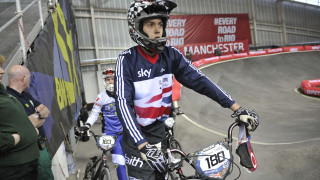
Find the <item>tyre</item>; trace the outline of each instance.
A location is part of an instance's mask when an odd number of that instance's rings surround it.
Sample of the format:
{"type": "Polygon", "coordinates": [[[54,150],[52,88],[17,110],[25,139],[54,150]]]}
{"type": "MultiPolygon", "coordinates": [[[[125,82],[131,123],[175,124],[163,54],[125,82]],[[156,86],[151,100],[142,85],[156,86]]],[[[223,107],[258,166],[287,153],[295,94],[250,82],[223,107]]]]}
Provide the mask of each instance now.
{"type": "Polygon", "coordinates": [[[170,145],[169,143],[169,148],[172,149],[177,149],[182,150],[182,148],[179,142],[173,138],[172,137],[169,141],[170,145]]]}
{"type": "MultiPolygon", "coordinates": [[[[173,138],[172,137],[169,141],[169,148],[172,149],[177,149],[182,151],[182,148],[179,142],[173,138]]],[[[178,153],[171,152],[172,155],[176,158],[180,158],[180,159],[182,158],[180,154],[178,153]]],[[[181,160],[181,166],[182,164],[183,160],[182,162],[181,160]]]]}
{"type": "Polygon", "coordinates": [[[107,168],[103,168],[99,177],[99,180],[111,180],[110,170],[107,168]]]}
{"type": "Polygon", "coordinates": [[[93,177],[95,173],[95,168],[91,166],[93,166],[93,163],[92,162],[88,162],[86,166],[84,178],[86,180],[91,180],[93,177]]]}
{"type": "MultiPolygon", "coordinates": [[[[170,148],[175,149],[181,150],[181,146],[179,142],[172,138],[171,140],[170,138],[170,145],[169,143],[170,148]]],[[[172,180],[181,180],[181,178],[176,174],[177,170],[175,170],[172,172],[167,173],[169,174],[169,179],[172,180]]],[[[181,154],[176,150],[172,150],[171,153],[171,155],[175,158],[181,159],[183,158],[181,154]]],[[[179,163],[181,168],[183,165],[183,160],[179,163]]]]}

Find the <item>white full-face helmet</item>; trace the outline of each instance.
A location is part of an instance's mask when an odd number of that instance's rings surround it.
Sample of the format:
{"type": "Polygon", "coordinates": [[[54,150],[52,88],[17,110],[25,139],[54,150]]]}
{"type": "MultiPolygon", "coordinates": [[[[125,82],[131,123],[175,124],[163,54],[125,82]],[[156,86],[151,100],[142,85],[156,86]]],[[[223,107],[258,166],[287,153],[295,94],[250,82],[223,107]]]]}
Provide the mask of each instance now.
{"type": "Polygon", "coordinates": [[[155,53],[161,53],[164,49],[167,40],[166,33],[166,25],[169,18],[170,13],[177,5],[173,2],[169,0],[134,0],[131,4],[128,10],[128,15],[127,19],[128,19],[129,32],[131,39],[141,46],[145,47],[146,49],[155,53]],[[150,39],[147,34],[143,32],[143,24],[144,20],[151,18],[158,18],[162,19],[163,23],[163,33],[162,38],[150,39]]]}
{"type": "Polygon", "coordinates": [[[106,79],[106,78],[110,77],[114,77],[114,72],[115,72],[113,68],[106,68],[102,73],[102,77],[103,83],[107,91],[112,92],[114,91],[114,84],[109,84],[107,85],[105,81],[106,79]]]}

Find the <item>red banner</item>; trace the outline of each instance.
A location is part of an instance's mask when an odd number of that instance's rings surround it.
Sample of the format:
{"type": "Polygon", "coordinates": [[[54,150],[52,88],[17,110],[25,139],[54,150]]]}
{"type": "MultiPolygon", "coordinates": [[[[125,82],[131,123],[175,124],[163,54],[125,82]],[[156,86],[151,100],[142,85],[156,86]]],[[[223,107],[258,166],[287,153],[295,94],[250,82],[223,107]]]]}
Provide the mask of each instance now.
{"type": "MultiPolygon", "coordinates": [[[[198,44],[211,43],[209,44],[216,43],[225,44],[228,42],[234,43],[235,41],[239,42],[247,41],[247,46],[243,49],[248,50],[248,44],[251,44],[251,39],[249,19],[248,14],[206,14],[204,15],[171,15],[169,21],[168,21],[166,30],[168,39],[167,44],[175,47],[182,46],[198,44]]],[[[201,56],[193,57],[193,59],[206,58],[200,55],[201,56]]],[[[229,51],[224,53],[230,54],[229,51]]],[[[192,50],[191,53],[196,54],[192,50]]]]}
{"type": "Polygon", "coordinates": [[[178,49],[185,55],[188,50],[193,54],[192,57],[193,60],[198,60],[204,58],[213,57],[215,51],[218,47],[220,49],[222,53],[221,55],[225,55],[232,54],[234,53],[235,49],[239,49],[239,53],[249,52],[249,48],[247,40],[243,40],[245,41],[226,42],[220,43],[209,43],[193,44],[189,44],[181,46],[174,46],[178,49]]]}

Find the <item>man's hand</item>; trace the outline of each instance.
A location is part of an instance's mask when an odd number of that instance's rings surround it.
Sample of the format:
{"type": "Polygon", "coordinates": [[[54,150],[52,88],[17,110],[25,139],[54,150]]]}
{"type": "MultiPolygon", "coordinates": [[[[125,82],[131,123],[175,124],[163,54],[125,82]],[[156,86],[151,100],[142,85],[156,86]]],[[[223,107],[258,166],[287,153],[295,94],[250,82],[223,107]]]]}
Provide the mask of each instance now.
{"type": "Polygon", "coordinates": [[[240,107],[230,116],[234,118],[236,117],[239,118],[240,121],[243,122],[249,131],[253,131],[258,127],[259,123],[259,117],[257,113],[253,110],[247,109],[243,109],[245,108],[240,107]]]}
{"type": "Polygon", "coordinates": [[[35,126],[35,128],[37,135],[39,135],[39,131],[35,126]]]}
{"type": "Polygon", "coordinates": [[[50,112],[50,111],[47,107],[42,104],[41,104],[35,108],[35,111],[40,113],[41,119],[45,119],[49,116],[50,112]]]}
{"type": "Polygon", "coordinates": [[[38,128],[42,126],[44,124],[45,120],[46,119],[39,119],[39,114],[38,116],[35,112],[33,115],[32,113],[29,117],[28,115],[30,121],[31,121],[34,127],[38,128]]]}
{"type": "Polygon", "coordinates": [[[140,153],[143,159],[148,163],[151,168],[159,172],[165,172],[167,168],[166,166],[167,162],[167,160],[164,156],[161,151],[156,145],[148,144],[146,145],[140,149],[140,153]]]}
{"type": "Polygon", "coordinates": [[[12,134],[13,138],[14,136],[14,142],[15,140],[14,145],[15,145],[19,143],[20,139],[20,135],[18,134],[12,134]]]}

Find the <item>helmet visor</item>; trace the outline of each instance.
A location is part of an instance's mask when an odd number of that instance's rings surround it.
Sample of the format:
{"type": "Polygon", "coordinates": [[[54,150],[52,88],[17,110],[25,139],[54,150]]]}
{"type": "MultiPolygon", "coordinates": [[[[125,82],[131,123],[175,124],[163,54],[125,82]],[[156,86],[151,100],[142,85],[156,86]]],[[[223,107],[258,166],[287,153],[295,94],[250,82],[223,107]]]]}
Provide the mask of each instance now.
{"type": "Polygon", "coordinates": [[[166,0],[167,1],[162,0],[164,1],[158,1],[151,4],[152,5],[142,7],[147,14],[165,14],[169,15],[172,9],[173,9],[177,6],[174,2],[166,0]]]}

